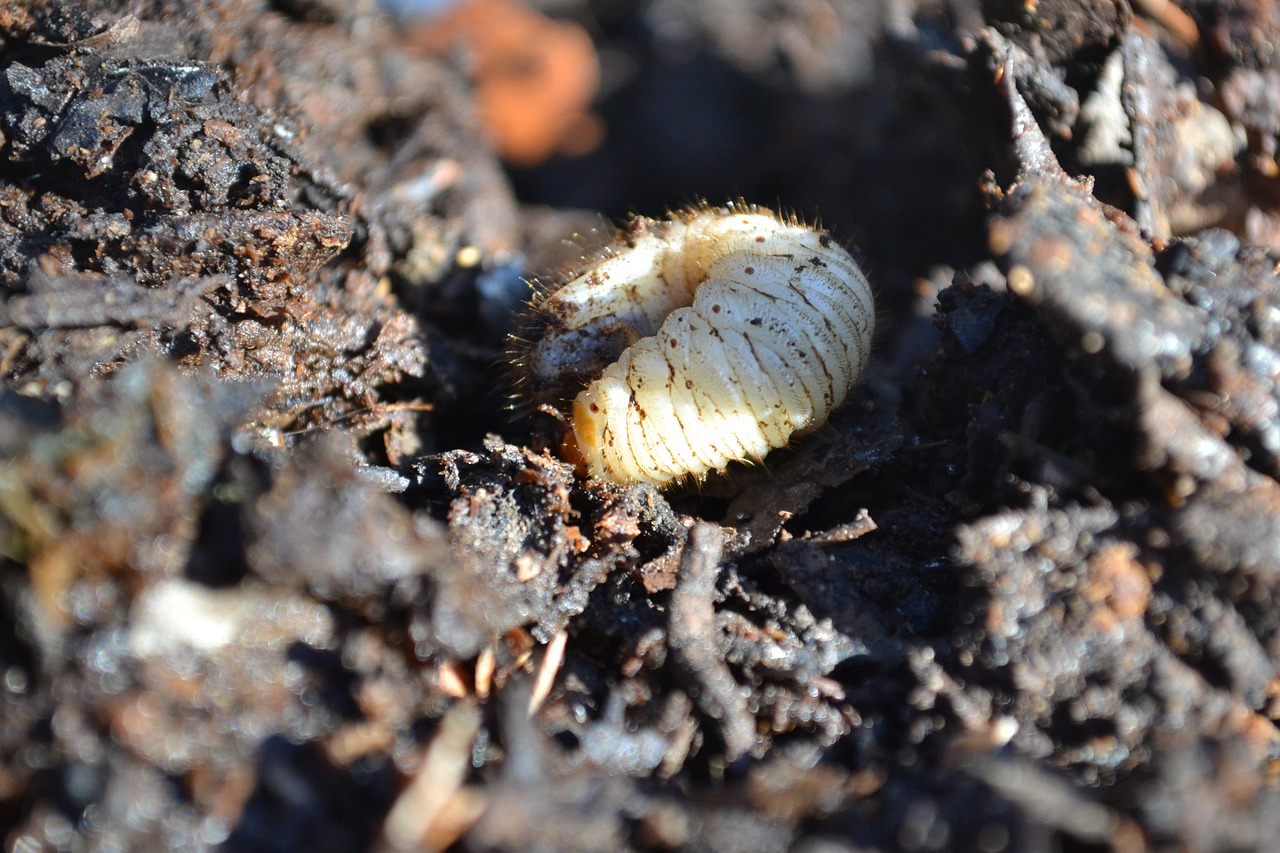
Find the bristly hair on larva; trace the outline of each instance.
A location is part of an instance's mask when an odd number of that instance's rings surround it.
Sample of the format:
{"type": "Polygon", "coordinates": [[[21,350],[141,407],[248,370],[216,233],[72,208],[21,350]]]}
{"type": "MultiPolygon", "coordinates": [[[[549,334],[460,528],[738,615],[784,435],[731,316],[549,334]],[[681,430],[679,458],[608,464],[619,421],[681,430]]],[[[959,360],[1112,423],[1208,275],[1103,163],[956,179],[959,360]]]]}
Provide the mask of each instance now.
{"type": "Polygon", "coordinates": [[[759,461],[772,450],[821,427],[858,381],[869,358],[876,317],[871,288],[856,260],[824,231],[756,206],[738,204],[717,208],[699,205],[660,221],[637,217],[608,248],[564,278],[562,285],[537,294],[510,352],[523,398],[562,413],[568,448],[591,476],[616,482],[666,485],[721,469],[733,461],[759,461]]]}

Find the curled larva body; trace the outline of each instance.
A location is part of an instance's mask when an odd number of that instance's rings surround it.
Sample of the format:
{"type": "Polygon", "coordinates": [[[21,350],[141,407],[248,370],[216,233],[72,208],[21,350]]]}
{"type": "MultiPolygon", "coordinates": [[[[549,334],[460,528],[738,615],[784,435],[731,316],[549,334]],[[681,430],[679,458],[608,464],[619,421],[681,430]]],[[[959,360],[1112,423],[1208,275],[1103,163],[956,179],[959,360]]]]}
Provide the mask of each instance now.
{"type": "Polygon", "coordinates": [[[534,310],[539,334],[520,354],[527,387],[536,399],[553,402],[566,387],[586,385],[573,400],[568,419],[578,451],[591,475],[612,481],[663,484],[689,476],[698,477],[736,461],[758,460],[793,437],[818,429],[845,398],[866,366],[875,326],[870,284],[852,257],[823,233],[759,209],[702,209],[667,222],[637,221],[622,247],[545,298],[534,310]]]}

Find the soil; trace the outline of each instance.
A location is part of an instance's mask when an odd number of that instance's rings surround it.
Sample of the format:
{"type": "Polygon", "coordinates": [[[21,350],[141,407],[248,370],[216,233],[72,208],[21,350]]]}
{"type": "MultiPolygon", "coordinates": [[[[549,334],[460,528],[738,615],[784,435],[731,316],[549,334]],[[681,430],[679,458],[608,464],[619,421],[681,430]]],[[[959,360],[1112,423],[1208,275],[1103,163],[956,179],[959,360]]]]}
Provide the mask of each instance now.
{"type": "Polygon", "coordinates": [[[1266,851],[1280,839],[1280,13],[1259,0],[1042,0],[1038,3],[762,0],[456,1],[446,19],[396,20],[366,0],[23,0],[0,11],[0,835],[11,850],[1014,851],[1266,851]],[[742,199],[820,222],[859,252],[878,289],[876,355],[862,384],[823,430],[750,466],[665,491],[587,480],[558,451],[556,418],[512,401],[508,341],[530,289],[600,251],[629,215],[742,199]]]}

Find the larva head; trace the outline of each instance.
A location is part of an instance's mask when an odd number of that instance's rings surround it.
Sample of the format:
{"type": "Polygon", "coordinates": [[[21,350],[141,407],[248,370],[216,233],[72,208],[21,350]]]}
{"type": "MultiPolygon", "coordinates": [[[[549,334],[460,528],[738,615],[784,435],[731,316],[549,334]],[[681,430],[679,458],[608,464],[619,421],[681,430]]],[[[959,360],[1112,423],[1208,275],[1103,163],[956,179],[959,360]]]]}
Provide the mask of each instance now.
{"type": "Polygon", "coordinates": [[[604,409],[589,391],[584,391],[575,398],[572,407],[572,444],[578,458],[573,460],[588,472],[599,477],[598,472],[606,471],[610,469],[604,458],[604,450],[608,442],[605,434],[608,426],[604,409]]]}
{"type": "Polygon", "coordinates": [[[759,459],[797,434],[818,428],[845,397],[865,366],[875,324],[869,283],[851,256],[821,232],[756,209],[702,209],[661,224],[639,219],[612,253],[537,305],[534,339],[521,353],[527,387],[537,401],[563,403],[576,394],[568,420],[583,465],[593,476],[620,481],[662,484],[720,469],[731,461],[759,459]]]}

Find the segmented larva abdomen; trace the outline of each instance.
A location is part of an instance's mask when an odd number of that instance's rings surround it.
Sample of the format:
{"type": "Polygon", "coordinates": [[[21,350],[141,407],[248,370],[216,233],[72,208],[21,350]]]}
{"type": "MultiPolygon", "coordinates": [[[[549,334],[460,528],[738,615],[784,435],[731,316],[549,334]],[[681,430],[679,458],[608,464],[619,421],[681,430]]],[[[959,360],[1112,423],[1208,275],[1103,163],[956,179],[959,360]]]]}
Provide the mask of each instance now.
{"type": "Polygon", "coordinates": [[[569,382],[589,382],[573,401],[570,419],[577,447],[591,475],[615,481],[660,484],[722,468],[732,461],[761,460],[769,451],[821,426],[853,387],[867,363],[874,327],[874,310],[869,282],[851,256],[823,233],[760,210],[704,209],[666,223],[639,222],[631,231],[627,245],[547,297],[536,309],[545,332],[522,356],[533,395],[546,399],[569,382]]]}

